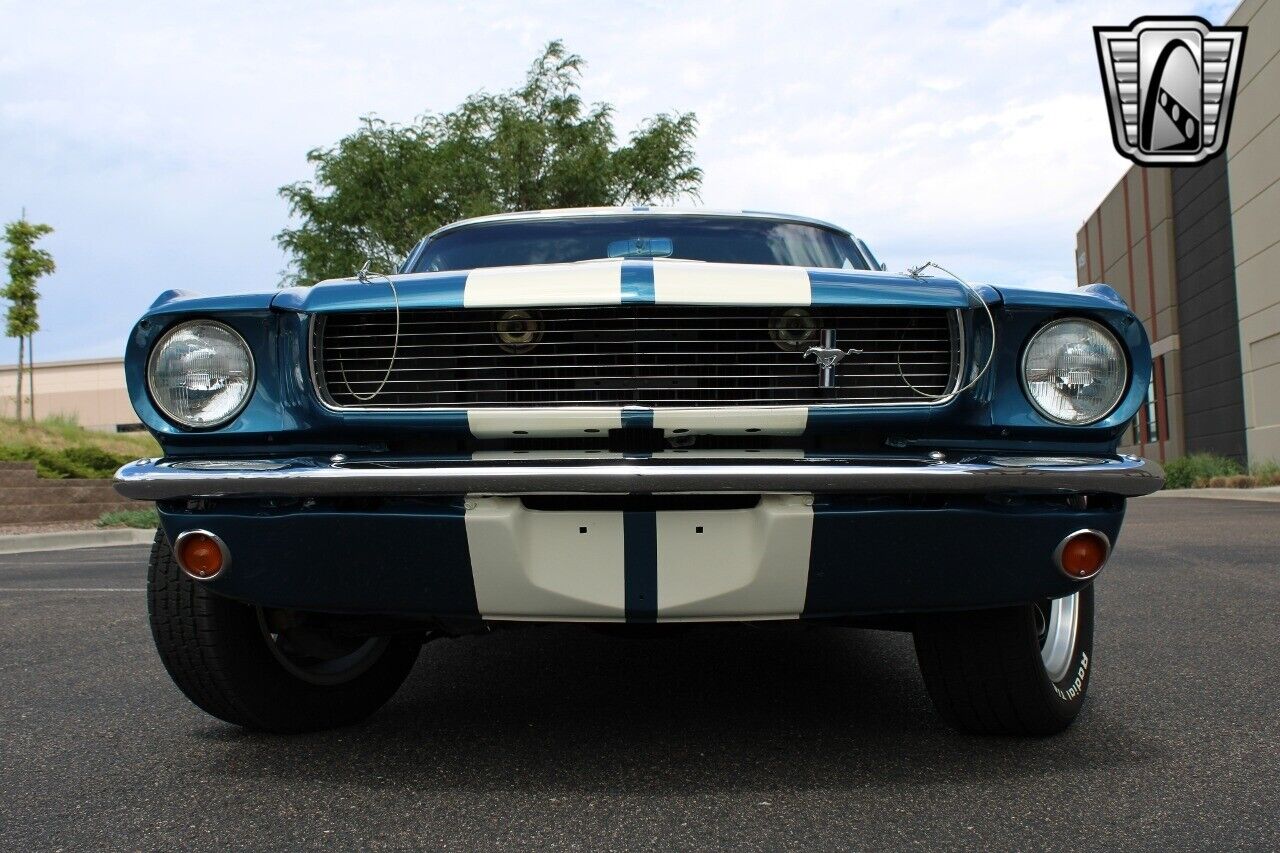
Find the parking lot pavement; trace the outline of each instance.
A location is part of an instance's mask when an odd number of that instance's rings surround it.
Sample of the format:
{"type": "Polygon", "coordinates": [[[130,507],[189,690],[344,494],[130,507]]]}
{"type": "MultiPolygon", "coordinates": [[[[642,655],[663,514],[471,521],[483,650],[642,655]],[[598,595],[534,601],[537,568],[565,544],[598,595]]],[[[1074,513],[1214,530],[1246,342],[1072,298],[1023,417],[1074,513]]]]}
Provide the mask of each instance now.
{"type": "Polygon", "coordinates": [[[971,848],[1004,849],[1156,848],[1275,849],[1280,846],[1280,505],[1187,500],[1134,502],[1114,560],[1100,579],[1096,679],[1078,725],[1061,737],[1039,740],[964,737],[941,726],[928,705],[907,635],[822,628],[808,630],[725,626],[659,639],[618,639],[575,627],[533,629],[429,644],[409,682],[380,714],[359,727],[306,737],[249,735],[201,714],[172,687],[150,645],[143,591],[145,547],[0,556],[0,845],[7,849],[405,847],[469,850],[504,848],[971,848]]]}

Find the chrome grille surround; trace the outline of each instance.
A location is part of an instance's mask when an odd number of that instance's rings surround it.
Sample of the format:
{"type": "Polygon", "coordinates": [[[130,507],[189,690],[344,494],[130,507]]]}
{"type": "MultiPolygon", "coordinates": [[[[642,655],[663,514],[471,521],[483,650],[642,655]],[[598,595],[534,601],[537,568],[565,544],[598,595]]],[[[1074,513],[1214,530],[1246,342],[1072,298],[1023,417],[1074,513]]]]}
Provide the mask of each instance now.
{"type": "Polygon", "coordinates": [[[789,308],[626,304],[608,306],[528,308],[543,325],[533,348],[505,346],[495,333],[506,309],[406,309],[401,312],[398,352],[387,376],[396,317],[392,310],[333,313],[311,318],[311,372],[322,404],[339,411],[434,411],[485,408],[584,407],[865,406],[938,405],[949,400],[960,383],[965,349],[959,310],[882,307],[801,307],[816,320],[816,329],[836,329],[836,347],[860,349],[837,367],[835,389],[820,389],[818,365],[803,354],[806,346],[819,346],[819,332],[796,349],[783,349],[770,334],[770,324],[789,308]],[[374,399],[360,399],[377,388],[386,375],[385,387],[374,399]]]}

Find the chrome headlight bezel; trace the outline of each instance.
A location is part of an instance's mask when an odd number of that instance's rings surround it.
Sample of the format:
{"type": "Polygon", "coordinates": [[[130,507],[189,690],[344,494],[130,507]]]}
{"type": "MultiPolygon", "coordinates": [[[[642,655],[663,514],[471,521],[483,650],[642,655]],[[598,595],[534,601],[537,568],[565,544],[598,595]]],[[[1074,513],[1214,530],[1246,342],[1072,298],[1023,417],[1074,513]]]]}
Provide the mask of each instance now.
{"type": "Polygon", "coordinates": [[[1120,336],[1105,324],[1084,316],[1071,316],[1055,319],[1040,326],[1026,339],[1019,362],[1019,380],[1025,397],[1036,412],[1056,425],[1080,427],[1099,423],[1112,415],[1124,400],[1132,380],[1128,354],[1120,336]],[[1123,379],[1114,398],[1102,413],[1088,420],[1065,420],[1053,414],[1044,407],[1033,392],[1028,377],[1028,359],[1037,340],[1049,331],[1066,324],[1074,324],[1092,327],[1112,342],[1118,360],[1119,372],[1123,379]]]}
{"type": "Polygon", "coordinates": [[[220,428],[235,420],[249,403],[256,389],[256,364],[252,350],[243,336],[232,326],[224,322],[210,318],[192,318],[175,324],[164,332],[153,345],[147,359],[145,379],[149,398],[156,409],[163,417],[186,430],[211,430],[220,428]],[[161,396],[156,392],[155,373],[157,359],[169,342],[178,334],[195,326],[215,326],[226,332],[243,351],[247,362],[247,376],[246,391],[236,406],[216,421],[201,422],[192,420],[172,411],[161,402],[161,396]]]}

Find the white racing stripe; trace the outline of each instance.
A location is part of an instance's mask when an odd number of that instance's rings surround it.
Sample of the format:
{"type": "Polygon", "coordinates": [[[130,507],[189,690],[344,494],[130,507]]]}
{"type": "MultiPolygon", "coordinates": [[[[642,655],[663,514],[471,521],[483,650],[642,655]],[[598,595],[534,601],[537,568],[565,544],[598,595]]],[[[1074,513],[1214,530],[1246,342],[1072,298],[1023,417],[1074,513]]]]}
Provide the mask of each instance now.
{"type": "Polygon", "coordinates": [[[620,428],[622,424],[621,408],[519,408],[471,409],[467,410],[469,430],[477,438],[530,437],[606,437],[610,429],[620,428]]]}
{"type": "Polygon", "coordinates": [[[624,453],[601,450],[499,450],[497,451],[476,451],[471,454],[472,461],[496,462],[503,461],[519,462],[524,461],[549,461],[553,460],[570,461],[588,460],[593,461],[618,461],[624,458],[624,453]]]}
{"type": "MultiPolygon", "coordinates": [[[[808,271],[801,267],[668,261],[660,259],[652,263],[655,304],[664,305],[806,306],[812,304],[812,291],[808,271]]],[[[467,276],[463,292],[463,307],[494,307],[588,305],[613,305],[622,303],[622,261],[618,259],[574,263],[482,268],[471,271],[467,276]]]]}
{"type": "MultiPolygon", "coordinates": [[[[559,408],[500,408],[467,410],[470,432],[477,438],[537,437],[606,437],[610,429],[622,428],[622,410],[616,407],[584,408],[563,407],[559,408]]],[[[788,407],[662,408],[653,410],[653,424],[668,436],[684,434],[745,435],[801,435],[806,429],[809,410],[805,405],[788,407]]]]}
{"type": "Polygon", "coordinates": [[[762,459],[805,459],[805,451],[801,449],[775,448],[729,449],[701,449],[695,447],[668,449],[651,454],[651,458],[662,460],[676,460],[685,462],[710,459],[740,462],[750,462],[762,459]]]}
{"type": "Polygon", "coordinates": [[[475,269],[468,274],[463,293],[463,307],[493,307],[621,304],[621,260],[576,263],[475,269]]]}
{"type": "Polygon", "coordinates": [[[478,609],[482,617],[492,619],[592,621],[622,621],[625,617],[623,513],[619,512],[543,512],[526,509],[519,498],[467,496],[464,517],[478,609]]]}
{"type": "Polygon", "coordinates": [[[809,410],[807,406],[763,407],[685,408],[657,409],[654,413],[654,426],[663,430],[666,435],[689,433],[694,434],[738,435],[747,434],[786,435],[801,435],[806,429],[809,410]]]}
{"type": "Polygon", "coordinates": [[[810,281],[807,270],[799,267],[708,263],[685,263],[656,261],[654,265],[654,291],[657,304],[689,304],[755,306],[761,305],[806,306],[812,302],[810,281]]]}
{"type": "Polygon", "coordinates": [[[797,619],[805,606],[813,524],[812,495],[764,495],[757,507],[742,510],[674,511],[657,513],[657,572],[658,622],[739,619],[797,619]]]}
{"type": "Polygon", "coordinates": [[[626,617],[626,571],[644,571],[643,562],[627,567],[627,548],[656,555],[657,621],[773,620],[798,618],[805,604],[813,526],[812,495],[765,495],[754,508],[735,510],[677,510],[656,512],[655,543],[627,543],[623,511],[544,511],[527,509],[518,497],[467,496],[465,525],[479,615],[487,619],[553,621],[624,621],[626,617]]]}

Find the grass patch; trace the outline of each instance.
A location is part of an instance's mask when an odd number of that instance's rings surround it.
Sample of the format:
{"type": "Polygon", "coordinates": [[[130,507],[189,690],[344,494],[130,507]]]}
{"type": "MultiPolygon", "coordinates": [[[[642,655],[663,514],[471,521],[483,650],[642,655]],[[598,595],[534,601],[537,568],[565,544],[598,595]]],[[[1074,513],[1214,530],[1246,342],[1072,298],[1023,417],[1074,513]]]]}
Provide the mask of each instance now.
{"type": "Polygon", "coordinates": [[[1230,458],[1209,454],[1195,454],[1169,461],[1164,467],[1166,475],[1166,488],[1174,489],[1191,488],[1254,488],[1280,485],[1280,464],[1273,460],[1260,461],[1253,464],[1247,472],[1236,462],[1230,458]]]}
{"type": "Polygon", "coordinates": [[[1201,488],[1205,487],[1214,488],[1256,488],[1274,486],[1280,486],[1280,473],[1266,473],[1259,476],[1254,474],[1214,477],[1197,481],[1196,487],[1201,488]]]}
{"type": "Polygon", "coordinates": [[[1271,459],[1256,462],[1251,464],[1249,473],[1255,477],[1271,480],[1280,481],[1280,462],[1271,459]]]}
{"type": "Polygon", "coordinates": [[[1231,477],[1240,475],[1245,473],[1239,464],[1232,459],[1211,454],[1192,454],[1171,461],[1165,464],[1166,488],[1179,489],[1196,487],[1198,482],[1207,481],[1215,477],[1231,477]]]}
{"type": "Polygon", "coordinates": [[[35,462],[38,476],[45,478],[108,478],[122,465],[137,458],[162,456],[159,446],[148,433],[112,433],[87,430],[68,417],[52,417],[33,424],[0,418],[0,460],[35,462]]]}
{"type": "Polygon", "coordinates": [[[154,507],[142,509],[117,510],[103,513],[96,522],[97,527],[123,527],[145,529],[156,529],[159,524],[158,514],[154,507]]]}

